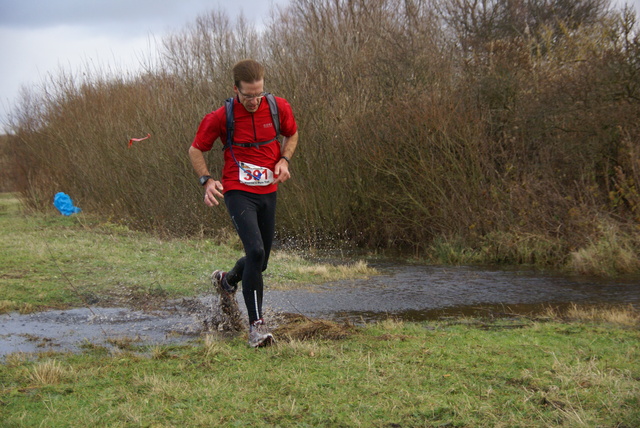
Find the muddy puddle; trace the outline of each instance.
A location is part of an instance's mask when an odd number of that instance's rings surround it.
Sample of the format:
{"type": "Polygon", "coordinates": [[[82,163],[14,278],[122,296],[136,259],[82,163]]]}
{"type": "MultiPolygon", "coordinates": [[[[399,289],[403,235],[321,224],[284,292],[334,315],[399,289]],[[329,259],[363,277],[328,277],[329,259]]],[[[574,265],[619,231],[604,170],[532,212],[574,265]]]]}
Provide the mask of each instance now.
{"type": "MultiPolygon", "coordinates": [[[[640,277],[606,280],[546,274],[540,272],[495,270],[466,267],[402,266],[380,264],[375,266],[384,274],[365,280],[346,281],[287,291],[265,290],[265,303],[268,313],[286,312],[333,320],[348,320],[356,324],[384,319],[391,317],[411,321],[427,320],[445,316],[522,314],[533,315],[549,306],[561,307],[571,304],[632,304],[640,307],[640,277]]],[[[198,339],[202,334],[216,329],[211,321],[218,298],[211,296],[202,296],[198,298],[172,301],[155,311],[94,307],[20,315],[15,313],[0,315],[0,357],[15,352],[35,353],[49,351],[77,351],[88,345],[114,348],[122,341],[135,344],[165,344],[198,339]]],[[[245,308],[240,291],[238,297],[240,307],[245,308]]]]}
{"type": "Polygon", "coordinates": [[[152,311],[133,310],[128,308],[116,308],[90,307],[49,311],[22,315],[15,313],[0,315],[0,357],[15,352],[36,353],[50,351],[77,351],[88,345],[96,345],[114,349],[123,343],[132,344],[164,344],[184,341],[198,337],[211,327],[207,324],[210,314],[213,297],[203,297],[199,299],[184,299],[169,303],[163,308],[152,311]]]}

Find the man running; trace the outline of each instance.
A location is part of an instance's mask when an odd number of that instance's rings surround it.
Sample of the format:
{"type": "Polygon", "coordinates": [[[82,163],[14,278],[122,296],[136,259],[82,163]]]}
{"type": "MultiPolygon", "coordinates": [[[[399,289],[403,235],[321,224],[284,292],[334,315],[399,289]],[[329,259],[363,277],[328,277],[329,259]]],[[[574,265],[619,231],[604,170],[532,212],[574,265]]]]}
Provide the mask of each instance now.
{"type": "Polygon", "coordinates": [[[231,294],[235,293],[238,283],[242,281],[242,291],[249,317],[249,345],[253,347],[264,346],[273,342],[273,336],[266,328],[262,314],[263,288],[263,272],[267,267],[275,230],[276,195],[279,183],[283,183],[290,178],[289,163],[295,151],[298,141],[297,125],[291,107],[285,99],[264,93],[264,68],[260,63],[249,59],[238,62],[233,69],[235,96],[232,103],[232,142],[228,141],[227,110],[224,106],[206,115],[201,122],[189,152],[190,160],[204,190],[204,202],[211,207],[219,205],[218,198],[223,198],[233,224],[243,244],[245,254],[228,273],[218,269],[212,273],[212,281],[217,288],[231,294]],[[224,165],[220,182],[212,177],[206,163],[203,153],[211,149],[218,137],[224,146],[224,165]],[[274,97],[278,112],[273,112],[266,97],[274,97]],[[278,126],[283,139],[282,144],[276,139],[278,126]],[[278,117],[279,125],[273,122],[278,117]]]}

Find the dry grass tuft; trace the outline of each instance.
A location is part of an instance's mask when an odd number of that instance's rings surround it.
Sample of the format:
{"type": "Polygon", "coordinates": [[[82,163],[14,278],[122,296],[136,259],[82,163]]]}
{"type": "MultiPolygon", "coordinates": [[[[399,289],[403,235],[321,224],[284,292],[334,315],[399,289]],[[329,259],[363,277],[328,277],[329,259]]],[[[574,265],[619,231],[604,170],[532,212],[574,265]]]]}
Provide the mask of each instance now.
{"type": "Polygon", "coordinates": [[[52,385],[60,383],[72,373],[70,368],[68,369],[63,368],[60,362],[56,360],[46,360],[48,361],[41,362],[35,365],[29,372],[29,378],[35,383],[45,385],[52,385]]]}
{"type": "Polygon", "coordinates": [[[349,279],[358,276],[372,276],[380,273],[375,269],[369,266],[366,261],[360,260],[356,262],[344,265],[320,264],[316,264],[308,266],[294,267],[301,274],[311,274],[322,277],[325,281],[335,281],[349,279]]]}
{"type": "Polygon", "coordinates": [[[140,343],[141,341],[140,337],[134,338],[126,336],[125,337],[111,338],[107,339],[107,343],[108,343],[117,348],[121,350],[126,350],[128,351],[133,349],[136,343],[140,343]]]}
{"type": "Polygon", "coordinates": [[[567,314],[572,319],[584,320],[598,322],[604,322],[621,325],[630,326],[636,326],[640,324],[640,312],[631,305],[620,307],[610,307],[606,308],[598,307],[580,307],[574,304],[569,310],[567,314]]]}
{"type": "Polygon", "coordinates": [[[399,319],[389,318],[379,322],[379,325],[385,330],[389,330],[391,331],[400,329],[404,324],[404,321],[403,321],[399,319]]]}
{"type": "Polygon", "coordinates": [[[596,322],[602,322],[625,326],[635,327],[640,325],[640,311],[630,304],[623,306],[579,306],[573,303],[567,310],[563,310],[555,308],[548,308],[544,315],[550,318],[557,319],[596,322]]]}
{"type": "Polygon", "coordinates": [[[26,353],[22,352],[15,352],[17,353],[12,353],[5,356],[5,358],[4,362],[7,367],[16,367],[23,364],[26,361],[30,358],[30,355],[26,353]]]}
{"type": "Polygon", "coordinates": [[[326,339],[335,340],[347,338],[356,332],[356,328],[352,325],[347,323],[341,324],[325,320],[312,319],[299,314],[282,314],[284,321],[274,330],[274,334],[288,341],[301,341],[313,339],[326,339]]]}
{"type": "Polygon", "coordinates": [[[593,241],[587,246],[576,251],[571,254],[569,265],[572,270],[578,273],[588,275],[608,276],[617,273],[630,273],[637,272],[640,268],[640,259],[636,248],[636,244],[632,238],[624,235],[614,225],[608,224],[604,224],[599,226],[601,236],[593,241]]]}
{"type": "Polygon", "coordinates": [[[154,346],[151,350],[151,358],[154,360],[162,360],[168,358],[170,355],[168,351],[165,347],[159,346],[154,346]]]}
{"type": "Polygon", "coordinates": [[[220,336],[207,334],[204,339],[204,348],[205,357],[215,357],[219,355],[225,356],[229,356],[229,348],[227,344],[220,340],[220,336]]]}
{"type": "Polygon", "coordinates": [[[0,300],[0,314],[8,313],[13,311],[16,310],[17,306],[18,305],[14,302],[9,300],[0,300]]]}
{"type": "Polygon", "coordinates": [[[30,303],[24,303],[20,305],[18,312],[23,315],[32,313],[37,311],[39,309],[38,308],[30,303]]]}

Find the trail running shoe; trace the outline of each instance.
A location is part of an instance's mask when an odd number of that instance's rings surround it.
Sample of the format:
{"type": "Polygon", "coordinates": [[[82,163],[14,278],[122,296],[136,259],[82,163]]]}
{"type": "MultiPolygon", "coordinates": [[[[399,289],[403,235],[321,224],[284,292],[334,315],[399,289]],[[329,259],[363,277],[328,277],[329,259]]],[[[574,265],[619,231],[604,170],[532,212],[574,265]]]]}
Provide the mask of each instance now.
{"type": "Polygon", "coordinates": [[[249,346],[254,348],[259,347],[263,347],[271,345],[276,342],[272,334],[268,331],[264,323],[264,320],[261,319],[256,321],[250,326],[249,335],[249,346]]]}
{"type": "Polygon", "coordinates": [[[222,290],[228,293],[235,293],[237,290],[237,286],[232,286],[227,282],[225,277],[227,273],[220,270],[215,270],[211,276],[212,283],[214,287],[218,290],[222,290]]]}

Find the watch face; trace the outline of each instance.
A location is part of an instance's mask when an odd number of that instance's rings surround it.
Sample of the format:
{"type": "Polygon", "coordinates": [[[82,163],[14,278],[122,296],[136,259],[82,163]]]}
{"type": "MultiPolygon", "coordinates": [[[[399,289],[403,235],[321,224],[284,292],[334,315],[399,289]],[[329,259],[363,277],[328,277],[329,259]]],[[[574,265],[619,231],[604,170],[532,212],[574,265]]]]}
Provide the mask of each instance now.
{"type": "Polygon", "coordinates": [[[212,177],[208,176],[201,176],[199,180],[201,185],[203,185],[212,177]]]}

